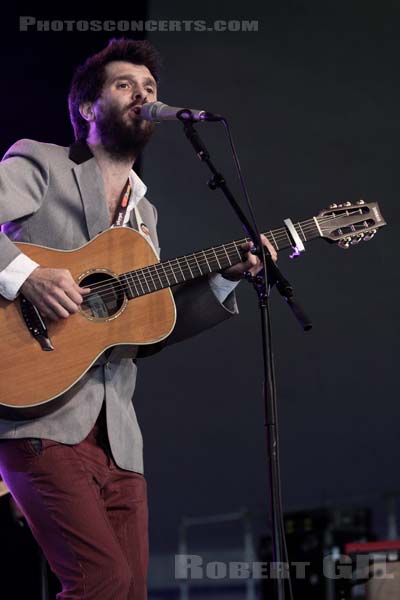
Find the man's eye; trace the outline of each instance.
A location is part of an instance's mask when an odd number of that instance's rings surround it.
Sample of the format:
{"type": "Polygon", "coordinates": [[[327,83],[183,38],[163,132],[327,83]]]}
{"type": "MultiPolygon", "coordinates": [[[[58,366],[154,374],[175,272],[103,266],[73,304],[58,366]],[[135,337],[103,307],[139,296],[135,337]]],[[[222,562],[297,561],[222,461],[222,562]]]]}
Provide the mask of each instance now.
{"type": "Polygon", "coordinates": [[[117,88],[121,88],[125,89],[129,87],[129,84],[126,82],[122,82],[117,84],[117,88]]]}
{"type": "Polygon", "coordinates": [[[154,89],[152,88],[146,88],[146,91],[149,93],[154,93],[154,89]]]}

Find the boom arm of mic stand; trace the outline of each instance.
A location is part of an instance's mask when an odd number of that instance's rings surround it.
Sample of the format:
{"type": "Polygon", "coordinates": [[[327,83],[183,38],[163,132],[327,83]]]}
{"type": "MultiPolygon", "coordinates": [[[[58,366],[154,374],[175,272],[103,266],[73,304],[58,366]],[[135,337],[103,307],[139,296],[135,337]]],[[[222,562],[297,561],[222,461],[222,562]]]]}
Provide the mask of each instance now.
{"type": "Polygon", "coordinates": [[[186,119],[182,121],[185,134],[195,150],[199,159],[207,164],[213,175],[213,177],[209,180],[208,185],[212,190],[219,188],[223,191],[233,209],[240,220],[247,234],[251,239],[258,253],[261,241],[246,216],[241,209],[228,187],[222,174],[218,172],[212,162],[211,162],[209,153],[199,136],[191,121],[186,119]]]}
{"type": "MultiPolygon", "coordinates": [[[[286,300],[294,315],[305,332],[312,328],[312,323],[299,303],[294,299],[293,292],[293,288],[290,284],[284,277],[276,265],[260,245],[261,241],[232,195],[223,177],[215,168],[212,162],[208,151],[190,120],[182,120],[185,134],[195,150],[199,159],[207,164],[213,174],[212,178],[208,183],[209,187],[214,190],[220,187],[225,194],[252,241],[255,247],[253,253],[258,255],[262,259],[266,256],[268,283],[271,287],[275,284],[279,292],[286,300]]],[[[267,293],[266,286],[263,293],[267,293]]]]}
{"type": "Polygon", "coordinates": [[[283,298],[284,297],[292,311],[295,317],[304,331],[309,331],[312,327],[312,323],[311,321],[299,303],[295,300],[293,287],[283,275],[274,262],[271,257],[267,256],[268,269],[267,270],[269,280],[268,282],[270,286],[276,285],[277,289],[283,298]]]}

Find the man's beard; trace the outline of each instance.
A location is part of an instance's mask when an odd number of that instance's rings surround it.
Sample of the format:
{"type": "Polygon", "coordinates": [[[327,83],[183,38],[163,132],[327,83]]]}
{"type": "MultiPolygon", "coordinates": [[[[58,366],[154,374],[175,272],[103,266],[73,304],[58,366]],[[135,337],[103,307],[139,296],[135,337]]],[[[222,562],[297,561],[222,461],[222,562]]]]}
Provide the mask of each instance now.
{"type": "Polygon", "coordinates": [[[155,128],[155,123],[140,120],[131,117],[130,124],[123,120],[121,109],[112,105],[105,110],[97,121],[97,127],[103,147],[114,159],[122,161],[129,159],[135,159],[145,146],[151,137],[155,128]]]}

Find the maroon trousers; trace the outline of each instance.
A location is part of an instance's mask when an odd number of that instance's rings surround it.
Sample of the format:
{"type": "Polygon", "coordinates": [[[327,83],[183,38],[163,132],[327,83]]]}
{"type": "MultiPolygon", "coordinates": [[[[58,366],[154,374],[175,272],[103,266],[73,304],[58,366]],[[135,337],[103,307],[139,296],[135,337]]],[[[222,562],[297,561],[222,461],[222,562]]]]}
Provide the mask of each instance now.
{"type": "Polygon", "coordinates": [[[76,445],[67,445],[44,439],[0,440],[0,472],[27,521],[51,568],[62,583],[62,592],[56,596],[59,600],[145,600],[147,596],[146,583],[148,559],[148,524],[146,484],[143,475],[119,469],[113,461],[106,437],[103,411],[94,428],[85,440],[76,445]]]}

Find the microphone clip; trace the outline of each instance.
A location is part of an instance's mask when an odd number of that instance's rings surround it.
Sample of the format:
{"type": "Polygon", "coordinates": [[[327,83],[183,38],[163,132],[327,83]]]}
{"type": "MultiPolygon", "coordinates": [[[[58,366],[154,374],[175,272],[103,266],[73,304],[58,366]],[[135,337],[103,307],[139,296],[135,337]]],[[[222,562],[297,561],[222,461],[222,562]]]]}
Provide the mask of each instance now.
{"type": "Polygon", "coordinates": [[[183,122],[189,122],[194,123],[204,121],[213,121],[215,122],[222,121],[225,119],[221,115],[215,114],[205,111],[201,111],[195,115],[190,108],[184,108],[180,110],[176,113],[176,118],[183,122]]]}

